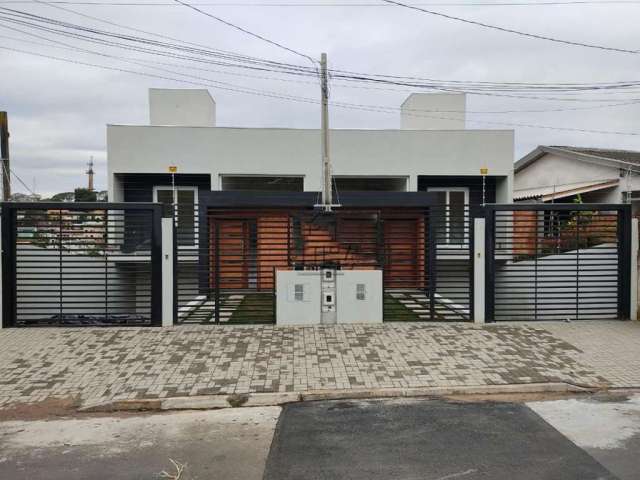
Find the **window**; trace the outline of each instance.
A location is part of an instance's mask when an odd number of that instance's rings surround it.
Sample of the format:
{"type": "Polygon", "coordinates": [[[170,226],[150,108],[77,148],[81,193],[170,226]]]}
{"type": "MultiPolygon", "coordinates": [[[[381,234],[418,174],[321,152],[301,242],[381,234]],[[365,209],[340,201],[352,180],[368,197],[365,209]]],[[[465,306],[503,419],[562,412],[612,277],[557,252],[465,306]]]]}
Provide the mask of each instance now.
{"type": "Polygon", "coordinates": [[[428,191],[436,193],[437,196],[436,205],[444,207],[440,210],[435,210],[437,218],[433,219],[436,223],[437,244],[443,244],[460,245],[464,244],[468,237],[467,214],[467,206],[469,202],[469,189],[465,187],[438,187],[436,188],[428,188],[428,191]]]}
{"type": "Polygon", "coordinates": [[[154,201],[170,206],[174,206],[174,211],[176,222],[176,237],[178,246],[194,246],[197,242],[197,216],[198,212],[197,207],[197,187],[185,186],[167,187],[169,186],[155,186],[153,191],[154,201]]]}
{"type": "Polygon", "coordinates": [[[297,301],[304,301],[304,285],[302,284],[295,284],[294,287],[294,300],[297,301]]]}
{"type": "Polygon", "coordinates": [[[365,300],[366,298],[366,288],[365,284],[359,284],[361,283],[357,284],[356,285],[356,299],[359,300],[365,300]]]}

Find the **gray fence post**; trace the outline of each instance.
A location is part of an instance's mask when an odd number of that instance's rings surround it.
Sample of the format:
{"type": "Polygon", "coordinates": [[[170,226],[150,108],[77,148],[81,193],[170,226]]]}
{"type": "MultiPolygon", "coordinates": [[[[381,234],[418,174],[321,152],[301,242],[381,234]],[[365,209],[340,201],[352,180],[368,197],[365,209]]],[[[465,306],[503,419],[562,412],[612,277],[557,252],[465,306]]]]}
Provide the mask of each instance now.
{"type": "Polygon", "coordinates": [[[473,255],[473,270],[474,274],[473,287],[473,302],[474,308],[473,315],[474,323],[485,323],[485,297],[486,293],[485,284],[485,218],[474,218],[473,232],[474,236],[473,255]]]}
{"type": "Polygon", "coordinates": [[[161,230],[162,244],[162,327],[173,327],[174,317],[174,222],[173,218],[162,218],[161,230]]]}
{"type": "Polygon", "coordinates": [[[633,218],[632,220],[630,258],[630,270],[631,268],[630,277],[630,320],[638,320],[638,265],[639,235],[639,222],[638,218],[633,218]]]}

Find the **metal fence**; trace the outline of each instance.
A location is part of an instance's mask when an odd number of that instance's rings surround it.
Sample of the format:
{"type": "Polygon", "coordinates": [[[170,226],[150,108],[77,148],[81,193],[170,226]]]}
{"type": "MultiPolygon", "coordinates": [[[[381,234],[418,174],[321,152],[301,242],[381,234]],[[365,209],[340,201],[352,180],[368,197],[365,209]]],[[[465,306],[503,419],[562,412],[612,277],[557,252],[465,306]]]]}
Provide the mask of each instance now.
{"type": "Polygon", "coordinates": [[[160,257],[161,253],[160,228],[161,206],[157,204],[137,204],[53,203],[6,203],[2,204],[3,322],[4,326],[60,326],[151,325],[160,323],[161,311],[160,257]]]}
{"type": "Polygon", "coordinates": [[[631,238],[631,224],[630,205],[546,204],[490,205],[486,208],[487,247],[486,251],[487,321],[517,320],[612,319],[629,318],[629,265],[631,238]]]}

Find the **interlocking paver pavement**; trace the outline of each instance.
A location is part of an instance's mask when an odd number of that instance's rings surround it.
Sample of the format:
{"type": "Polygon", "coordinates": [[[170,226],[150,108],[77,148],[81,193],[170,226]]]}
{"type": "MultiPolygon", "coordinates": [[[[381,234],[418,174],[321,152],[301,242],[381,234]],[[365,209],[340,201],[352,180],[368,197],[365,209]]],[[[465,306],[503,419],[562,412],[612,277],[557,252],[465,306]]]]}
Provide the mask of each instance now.
{"type": "Polygon", "coordinates": [[[640,321],[576,321],[571,323],[553,322],[545,322],[538,325],[551,333],[555,336],[572,344],[580,350],[576,358],[583,364],[592,368],[613,387],[640,387],[640,321]]]}
{"type": "Polygon", "coordinates": [[[441,386],[461,386],[562,381],[584,384],[602,384],[605,379],[579,361],[580,350],[536,326],[493,325],[484,327],[471,324],[409,324],[365,326],[276,327],[272,326],[192,326],[169,329],[152,328],[60,329],[9,329],[0,331],[0,405],[34,402],[53,397],[79,396],[85,404],[114,400],[208,394],[298,391],[329,389],[441,386]]]}

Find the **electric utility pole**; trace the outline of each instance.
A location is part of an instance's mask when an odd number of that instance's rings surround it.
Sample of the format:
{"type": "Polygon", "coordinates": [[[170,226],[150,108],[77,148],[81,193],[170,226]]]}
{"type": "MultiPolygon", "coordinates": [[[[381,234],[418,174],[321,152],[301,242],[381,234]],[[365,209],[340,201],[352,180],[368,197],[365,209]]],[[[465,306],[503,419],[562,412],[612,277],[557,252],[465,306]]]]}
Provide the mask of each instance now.
{"type": "Polygon", "coordinates": [[[332,180],[331,167],[329,155],[329,130],[328,107],[328,97],[329,93],[328,89],[327,66],[327,57],[326,53],[321,53],[321,121],[323,176],[323,188],[322,203],[325,211],[331,211],[332,207],[332,180]]]}
{"type": "Polygon", "coordinates": [[[9,159],[9,140],[8,119],[7,112],[0,111],[0,160],[2,164],[3,194],[3,201],[9,201],[11,196],[10,162],[9,159]]]}

